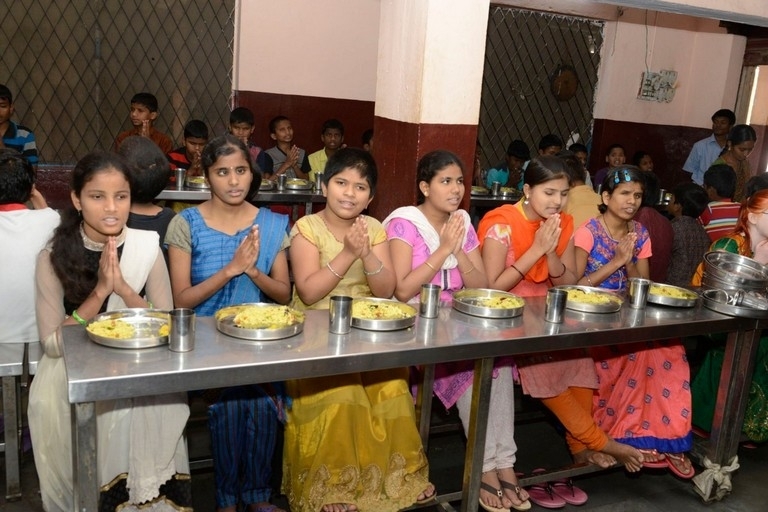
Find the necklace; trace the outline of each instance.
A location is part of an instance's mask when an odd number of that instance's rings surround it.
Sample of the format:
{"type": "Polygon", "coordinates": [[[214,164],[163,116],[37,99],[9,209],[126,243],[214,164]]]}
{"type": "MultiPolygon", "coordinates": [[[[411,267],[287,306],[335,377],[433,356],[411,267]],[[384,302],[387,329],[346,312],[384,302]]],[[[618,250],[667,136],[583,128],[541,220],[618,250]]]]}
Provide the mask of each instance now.
{"type": "MultiPolygon", "coordinates": [[[[619,241],[618,240],[618,238],[614,237],[614,236],[607,224],[605,220],[604,216],[601,215],[601,220],[605,228],[611,239],[619,241]]],[[[626,231],[625,235],[629,233],[629,226],[628,221],[625,225],[626,231]]]]}
{"type": "MultiPolygon", "coordinates": [[[[97,242],[88,237],[81,222],[79,230],[84,245],[86,249],[97,252],[102,252],[107,243],[97,242]]],[[[127,234],[126,229],[123,229],[117,237],[117,247],[120,247],[124,242],[127,234]]]]}

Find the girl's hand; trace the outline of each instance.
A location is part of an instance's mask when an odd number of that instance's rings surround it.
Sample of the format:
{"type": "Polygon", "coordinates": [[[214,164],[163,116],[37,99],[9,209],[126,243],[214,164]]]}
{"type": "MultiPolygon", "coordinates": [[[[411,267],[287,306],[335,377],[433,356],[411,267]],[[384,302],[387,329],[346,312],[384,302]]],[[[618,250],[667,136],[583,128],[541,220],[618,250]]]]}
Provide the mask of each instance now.
{"type": "Polygon", "coordinates": [[[626,265],[631,262],[634,255],[635,246],[637,241],[637,233],[631,232],[626,235],[620,240],[616,250],[615,258],[620,262],[622,266],[626,265]]]}
{"type": "Polygon", "coordinates": [[[562,230],[560,226],[560,214],[554,214],[540,224],[539,228],[535,234],[533,246],[537,248],[542,255],[554,252],[557,246],[562,230]]]}
{"type": "Polygon", "coordinates": [[[115,291],[115,267],[122,281],[122,275],[119,269],[119,261],[117,253],[116,241],[115,237],[108,237],[99,261],[99,265],[97,283],[95,291],[99,297],[105,298],[115,291]]]}
{"type": "Polygon", "coordinates": [[[260,241],[258,227],[259,226],[255,225],[251,227],[249,234],[244,239],[236,251],[229,265],[235,273],[235,275],[239,275],[245,272],[253,266],[257,260],[260,248],[260,241]]]}
{"type": "Polygon", "coordinates": [[[440,231],[440,247],[448,249],[451,254],[455,255],[462,250],[463,242],[465,234],[465,229],[463,219],[458,215],[451,215],[446,223],[442,227],[440,231]]]}
{"type": "Polygon", "coordinates": [[[357,258],[365,258],[371,250],[367,224],[363,216],[358,216],[352,226],[347,232],[344,238],[343,242],[345,250],[349,251],[357,258]]]}

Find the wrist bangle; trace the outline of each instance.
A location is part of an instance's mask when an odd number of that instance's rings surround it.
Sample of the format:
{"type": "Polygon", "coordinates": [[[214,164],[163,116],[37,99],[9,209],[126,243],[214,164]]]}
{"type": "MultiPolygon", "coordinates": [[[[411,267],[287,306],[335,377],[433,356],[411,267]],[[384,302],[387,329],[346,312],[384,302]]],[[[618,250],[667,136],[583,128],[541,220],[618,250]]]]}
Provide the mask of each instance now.
{"type": "Polygon", "coordinates": [[[560,262],[563,266],[562,271],[559,275],[555,275],[549,274],[549,276],[551,279],[555,279],[559,278],[563,276],[567,270],[567,269],[564,263],[560,262]]]}
{"type": "Polygon", "coordinates": [[[87,321],[81,317],[78,313],[76,309],[72,311],[72,313],[71,317],[81,325],[86,325],[87,321]]]}
{"type": "Polygon", "coordinates": [[[364,275],[369,276],[376,275],[380,273],[383,270],[384,266],[383,262],[380,261],[380,265],[377,270],[371,271],[366,271],[364,267],[363,270],[364,275]]]}
{"type": "Polygon", "coordinates": [[[461,271],[462,276],[463,275],[467,275],[474,271],[475,270],[475,266],[473,265],[469,270],[465,271],[461,271]]]}
{"type": "Polygon", "coordinates": [[[524,278],[525,277],[523,273],[513,264],[511,264],[510,267],[516,271],[518,273],[519,273],[522,278],[524,278]]]}
{"type": "Polygon", "coordinates": [[[337,278],[341,280],[342,278],[343,280],[343,276],[336,272],[331,266],[330,262],[328,262],[326,266],[331,273],[337,278]]]}
{"type": "Polygon", "coordinates": [[[429,268],[436,272],[437,272],[437,270],[428,260],[424,262],[429,268]]]}
{"type": "Polygon", "coordinates": [[[594,287],[594,286],[590,278],[590,276],[589,274],[585,274],[585,277],[589,285],[589,286],[594,287]]]}

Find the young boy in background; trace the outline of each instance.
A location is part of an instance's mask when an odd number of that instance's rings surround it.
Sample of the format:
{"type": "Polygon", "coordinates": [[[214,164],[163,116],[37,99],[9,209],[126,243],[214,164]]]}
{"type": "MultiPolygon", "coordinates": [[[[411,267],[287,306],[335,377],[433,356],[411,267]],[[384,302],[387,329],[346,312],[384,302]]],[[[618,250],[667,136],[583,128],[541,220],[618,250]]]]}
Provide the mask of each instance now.
{"type": "Polygon", "coordinates": [[[148,138],[154,142],[161,150],[163,154],[167,154],[171,152],[173,148],[172,140],[163,133],[155,129],[153,125],[158,116],[158,103],[157,99],[153,94],[145,92],[135,94],[131,99],[130,104],[130,119],[133,127],[119,134],[115,140],[114,149],[118,151],[123,140],[132,135],[141,136],[148,138]]]}
{"type": "Polygon", "coordinates": [[[733,201],[736,185],[736,172],[726,164],[717,164],[710,167],[705,173],[703,179],[703,187],[708,196],[710,202],[700,215],[699,220],[713,243],[720,238],[729,234],[735,229],[740,214],[741,204],[733,201]]]}
{"type": "Polygon", "coordinates": [[[710,247],[711,241],[704,228],[697,219],[706,208],[708,203],[708,195],[702,187],[694,183],[683,183],[673,189],[671,199],[667,207],[667,212],[672,216],[671,223],[673,230],[673,236],[672,255],[667,275],[667,284],[684,287],[690,285],[694,273],[697,267],[710,247]]]}
{"type": "Polygon", "coordinates": [[[578,143],[573,143],[567,149],[574,154],[581,164],[584,171],[584,176],[583,180],[585,184],[593,188],[594,188],[592,183],[591,176],[588,169],[588,148],[584,144],[578,143]]]}
{"type": "MultiPolygon", "coordinates": [[[[200,155],[209,138],[209,131],[207,126],[202,120],[192,119],[185,124],[184,131],[184,146],[175,149],[167,154],[168,160],[172,169],[187,169],[187,176],[202,176],[203,174],[200,162],[200,155]]],[[[176,178],[172,175],[171,180],[176,178]]]]}
{"type": "Polygon", "coordinates": [[[253,113],[250,109],[243,107],[237,107],[230,113],[229,124],[229,133],[241,140],[247,147],[252,160],[262,173],[271,173],[274,165],[271,156],[260,147],[256,145],[250,140],[255,127],[255,118],[253,113]]]}
{"type": "Polygon", "coordinates": [[[15,111],[12,92],[7,86],[0,84],[0,149],[5,148],[13,149],[26,159],[32,165],[38,164],[38,154],[35,137],[32,131],[28,128],[10,120],[15,111]]]}
{"type": "Polygon", "coordinates": [[[273,179],[284,173],[288,178],[298,178],[307,179],[311,169],[305,151],[293,144],[294,131],[290,120],[284,116],[277,116],[271,120],[269,124],[270,136],[277,144],[265,152],[273,158],[273,169],[264,169],[264,178],[273,179]]]}
{"type": "Polygon", "coordinates": [[[324,148],[307,156],[311,168],[309,175],[310,179],[314,181],[314,173],[323,173],[329,157],[336,153],[337,150],[346,146],[343,144],[344,138],[344,128],[342,123],[336,119],[329,119],[323,123],[321,131],[321,138],[324,148]]]}

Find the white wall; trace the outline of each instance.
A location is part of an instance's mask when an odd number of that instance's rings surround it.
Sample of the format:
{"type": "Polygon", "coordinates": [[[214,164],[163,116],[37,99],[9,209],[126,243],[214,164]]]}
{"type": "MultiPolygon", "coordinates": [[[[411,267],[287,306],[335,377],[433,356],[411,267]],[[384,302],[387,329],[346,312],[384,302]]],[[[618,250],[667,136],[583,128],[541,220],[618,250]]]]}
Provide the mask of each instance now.
{"type": "Polygon", "coordinates": [[[707,30],[697,31],[674,28],[676,15],[664,14],[650,16],[649,24],[622,21],[606,23],[594,113],[595,118],[654,124],[707,127],[711,124],[710,115],[720,108],[734,108],[738,91],[740,74],[746,38],[707,30]],[[650,102],[637,99],[642,72],[646,69],[646,61],[650,71],[675,70],[679,74],[674,100],[669,103],[650,102]]]}
{"type": "Polygon", "coordinates": [[[238,90],[371,101],[375,100],[380,0],[238,0],[236,19],[233,89],[238,90]]]}

